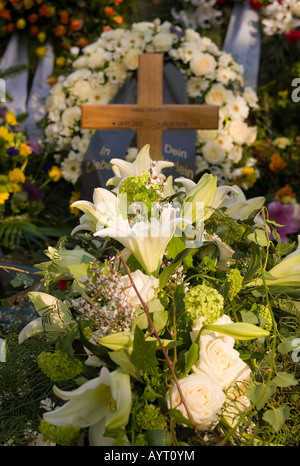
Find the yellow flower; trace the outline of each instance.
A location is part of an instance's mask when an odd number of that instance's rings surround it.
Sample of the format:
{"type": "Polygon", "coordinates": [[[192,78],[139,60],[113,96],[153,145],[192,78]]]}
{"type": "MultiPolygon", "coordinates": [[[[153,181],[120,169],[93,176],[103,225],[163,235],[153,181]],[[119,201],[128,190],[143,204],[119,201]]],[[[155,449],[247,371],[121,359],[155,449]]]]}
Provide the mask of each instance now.
{"type": "Polygon", "coordinates": [[[37,35],[37,39],[38,39],[40,43],[44,43],[46,39],[47,36],[45,32],[41,32],[37,35]]]}
{"type": "Polygon", "coordinates": [[[33,4],[34,6],[34,1],[32,0],[23,0],[23,4],[25,8],[25,9],[29,9],[32,8],[33,4]]]}
{"type": "Polygon", "coordinates": [[[60,168],[57,166],[52,166],[50,170],[48,172],[49,177],[55,182],[59,181],[62,175],[60,168]]]}
{"type": "Polygon", "coordinates": [[[287,165],[287,164],[280,155],[279,153],[273,153],[271,157],[271,162],[269,163],[269,167],[272,172],[278,172],[285,169],[287,165]]]}
{"type": "Polygon", "coordinates": [[[11,112],[7,112],[5,118],[7,123],[11,126],[12,126],[16,125],[16,121],[17,122],[15,114],[11,112]]]}
{"type": "Polygon", "coordinates": [[[16,23],[16,27],[19,29],[24,29],[26,26],[26,22],[23,18],[19,18],[21,19],[18,19],[16,23]]]}
{"type": "Polygon", "coordinates": [[[59,56],[56,60],[56,65],[60,67],[64,66],[66,61],[65,57],[61,56],[59,56]]]}
{"type": "Polygon", "coordinates": [[[80,200],[80,192],[74,192],[76,191],[72,192],[69,203],[69,207],[70,211],[73,215],[78,216],[81,214],[80,210],[74,207],[72,207],[72,204],[77,201],[80,200]]]}
{"type": "Polygon", "coordinates": [[[5,192],[1,193],[0,191],[0,204],[4,204],[7,199],[8,199],[10,194],[7,192],[5,192]]]}
{"type": "Polygon", "coordinates": [[[20,184],[16,183],[11,183],[10,191],[14,193],[21,192],[22,190],[22,186],[20,184]]]}
{"type": "Polygon", "coordinates": [[[46,54],[46,48],[43,46],[39,47],[38,47],[35,52],[36,52],[36,53],[40,58],[44,58],[46,54]]]}
{"type": "Polygon", "coordinates": [[[2,11],[5,7],[6,2],[0,1],[0,11],[2,11]]]}
{"type": "Polygon", "coordinates": [[[14,134],[11,132],[6,128],[1,126],[0,129],[0,138],[4,139],[9,145],[12,145],[14,141],[14,134]]]}
{"type": "Polygon", "coordinates": [[[19,148],[19,154],[24,157],[27,157],[30,153],[31,155],[32,151],[30,147],[25,143],[21,143],[20,147],[19,148]]]}
{"type": "Polygon", "coordinates": [[[241,175],[234,179],[234,183],[238,185],[239,187],[243,187],[246,184],[247,188],[251,188],[255,183],[257,178],[256,175],[254,167],[243,167],[241,171],[241,175]]]}
{"type": "Polygon", "coordinates": [[[24,183],[25,181],[25,176],[22,170],[18,168],[16,168],[14,169],[9,171],[8,176],[9,176],[9,180],[13,183],[24,183]]]}

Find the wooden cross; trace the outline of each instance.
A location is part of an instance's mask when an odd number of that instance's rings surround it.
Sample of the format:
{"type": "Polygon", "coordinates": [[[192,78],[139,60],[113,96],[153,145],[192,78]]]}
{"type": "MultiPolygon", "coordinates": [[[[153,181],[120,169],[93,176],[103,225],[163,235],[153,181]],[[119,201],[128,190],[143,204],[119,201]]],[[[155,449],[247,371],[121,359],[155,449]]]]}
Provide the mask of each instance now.
{"type": "Polygon", "coordinates": [[[139,151],[145,144],[150,144],[150,154],[153,161],[162,159],[162,130],[191,129],[218,129],[218,106],[208,105],[163,104],[163,54],[140,54],[139,58],[138,77],[138,91],[137,104],[82,105],[82,115],[81,128],[86,129],[132,129],[137,131],[137,147],[139,151]]]}

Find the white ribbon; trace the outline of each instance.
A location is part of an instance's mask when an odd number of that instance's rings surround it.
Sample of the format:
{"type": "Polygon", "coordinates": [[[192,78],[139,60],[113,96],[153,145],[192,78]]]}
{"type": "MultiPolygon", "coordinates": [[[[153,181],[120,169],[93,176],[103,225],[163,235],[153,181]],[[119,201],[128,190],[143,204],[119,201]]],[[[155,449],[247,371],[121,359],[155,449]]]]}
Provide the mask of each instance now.
{"type": "Polygon", "coordinates": [[[233,8],[223,47],[223,50],[231,54],[236,61],[244,67],[244,87],[249,86],[256,90],[258,78],[260,57],[260,47],[261,43],[260,36],[260,30],[259,17],[257,11],[250,7],[248,0],[244,0],[243,2],[236,3],[233,8]]]}
{"type": "Polygon", "coordinates": [[[45,103],[50,91],[50,87],[47,82],[47,80],[52,74],[54,62],[54,52],[51,44],[46,44],[46,54],[44,58],[40,58],[36,69],[27,104],[27,109],[28,117],[24,123],[25,130],[27,133],[29,139],[35,141],[37,144],[43,137],[43,129],[36,125],[44,118],[46,111],[45,103]]]}
{"type": "MultiPolygon", "coordinates": [[[[26,69],[12,77],[5,79],[6,95],[10,95],[13,99],[11,103],[6,97],[6,107],[11,111],[17,114],[25,113],[26,111],[28,76],[28,70],[26,69]]],[[[15,33],[12,36],[1,60],[0,67],[1,71],[4,71],[13,66],[22,65],[28,66],[28,55],[27,50],[22,41],[19,35],[15,33]]]]}

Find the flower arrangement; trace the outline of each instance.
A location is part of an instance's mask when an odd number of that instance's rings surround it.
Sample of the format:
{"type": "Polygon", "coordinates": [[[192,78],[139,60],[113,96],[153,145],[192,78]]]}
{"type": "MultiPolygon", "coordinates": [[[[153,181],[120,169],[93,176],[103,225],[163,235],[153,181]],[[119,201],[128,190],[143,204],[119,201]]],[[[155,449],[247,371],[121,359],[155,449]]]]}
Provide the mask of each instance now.
{"type": "Polygon", "coordinates": [[[50,220],[49,217],[44,225],[41,219],[44,213],[47,193],[61,178],[61,172],[58,166],[52,164],[48,164],[44,154],[42,154],[41,149],[35,142],[28,140],[26,135],[22,130],[19,121],[15,114],[1,107],[0,112],[0,173],[0,246],[7,251],[27,247],[35,242],[40,242],[44,248],[49,234],[57,239],[61,234],[61,230],[56,234],[50,234],[50,220]]]}
{"type": "Polygon", "coordinates": [[[299,306],[299,246],[292,252],[294,245],[272,244],[268,233],[275,227],[267,218],[263,197],[247,199],[237,186],[217,186],[217,177],[206,173],[197,184],[185,178],[165,178],[162,173],[165,163],[151,161],[149,146],[144,146],[133,163],[118,158],[111,161],[119,175],[119,182],[113,192],[100,187],[95,189],[93,202],[79,200],[74,204],[83,214],[69,239],[62,240],[59,245],[46,251],[49,260],[36,265],[43,278],[43,289],[27,293],[39,316],[27,324],[19,333],[19,346],[25,348],[28,341],[40,341],[36,362],[42,373],[52,381],[55,399],[51,396],[38,431],[48,443],[62,445],[184,446],[217,445],[282,445],[282,433],[287,425],[289,442],[296,443],[300,433],[294,415],[293,398],[298,368],[296,331],[299,306]]]}
{"type": "Polygon", "coordinates": [[[223,25],[225,16],[224,13],[224,7],[241,0],[227,1],[229,0],[184,0],[180,3],[182,8],[178,11],[174,8],[172,8],[172,15],[183,27],[198,30],[202,30],[213,29],[218,30],[223,25]]]}
{"type": "Polygon", "coordinates": [[[197,147],[197,175],[207,171],[218,174],[219,182],[232,181],[234,169],[240,167],[250,169],[250,176],[245,176],[245,186],[251,186],[259,174],[256,169],[254,160],[248,160],[243,149],[254,142],[256,137],[256,127],[249,124],[250,115],[258,109],[257,96],[251,88],[243,88],[242,67],[234,61],[231,55],[223,52],[209,39],[190,29],[184,32],[175,28],[168,22],[161,23],[156,19],[153,23],[147,22],[134,23],[130,29],[123,28],[104,32],[98,40],[84,48],[80,53],[73,56],[70,65],[70,74],[60,77],[57,84],[53,86],[46,103],[45,138],[49,149],[54,153],[61,170],[63,178],[75,186],[80,177],[82,161],[91,137],[92,131],[80,129],[81,104],[108,104],[125,81],[138,67],[138,56],[142,53],[164,53],[174,61],[186,79],[187,92],[191,103],[205,103],[220,106],[219,128],[215,131],[199,131],[197,147]]]}
{"type": "Polygon", "coordinates": [[[272,36],[276,35],[283,36],[292,43],[295,43],[300,37],[300,2],[297,0],[276,0],[272,1],[268,0],[264,1],[249,0],[250,5],[254,8],[258,10],[261,16],[261,21],[263,33],[268,36],[272,36]]]}
{"type": "Polygon", "coordinates": [[[96,38],[103,30],[123,24],[123,15],[128,3],[123,5],[123,0],[110,0],[103,2],[98,0],[93,2],[63,2],[59,5],[55,1],[31,0],[0,0],[0,36],[4,45],[12,34],[16,32],[23,34],[30,49],[35,56],[43,58],[46,53],[45,42],[54,44],[57,70],[61,68],[65,63],[68,50],[72,47],[83,47],[96,38]]]}

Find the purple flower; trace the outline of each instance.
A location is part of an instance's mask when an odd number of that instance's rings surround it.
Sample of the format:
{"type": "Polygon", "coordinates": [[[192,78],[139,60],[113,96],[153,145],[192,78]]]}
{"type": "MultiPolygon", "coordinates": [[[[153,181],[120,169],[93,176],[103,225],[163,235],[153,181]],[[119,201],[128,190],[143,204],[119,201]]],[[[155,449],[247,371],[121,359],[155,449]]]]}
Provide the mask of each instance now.
{"type": "Polygon", "coordinates": [[[11,147],[6,150],[7,154],[12,156],[13,155],[17,155],[19,151],[14,147],[13,146],[11,147]]]}
{"type": "Polygon", "coordinates": [[[28,192],[28,199],[30,202],[35,201],[42,201],[43,199],[43,195],[41,191],[38,186],[29,182],[25,182],[24,184],[23,182],[23,189],[28,192]]]}
{"type": "Polygon", "coordinates": [[[11,127],[11,128],[14,133],[18,133],[21,132],[21,128],[20,125],[15,125],[11,127]]]}
{"type": "MultiPolygon", "coordinates": [[[[288,204],[284,205],[277,201],[269,204],[268,209],[269,219],[283,226],[281,227],[276,227],[276,231],[277,231],[281,238],[281,242],[285,243],[289,241],[287,235],[293,233],[297,233],[300,228],[300,223],[293,217],[295,206],[294,204],[288,204]]],[[[272,235],[269,236],[273,239],[272,235]]]]}
{"type": "Polygon", "coordinates": [[[6,109],[4,107],[0,107],[0,117],[4,119],[6,115],[6,109]]]}
{"type": "Polygon", "coordinates": [[[35,152],[35,154],[40,156],[41,155],[40,150],[37,144],[33,141],[26,141],[26,143],[31,149],[34,154],[35,152]]]}

